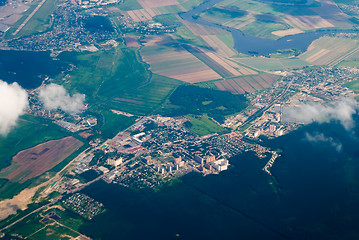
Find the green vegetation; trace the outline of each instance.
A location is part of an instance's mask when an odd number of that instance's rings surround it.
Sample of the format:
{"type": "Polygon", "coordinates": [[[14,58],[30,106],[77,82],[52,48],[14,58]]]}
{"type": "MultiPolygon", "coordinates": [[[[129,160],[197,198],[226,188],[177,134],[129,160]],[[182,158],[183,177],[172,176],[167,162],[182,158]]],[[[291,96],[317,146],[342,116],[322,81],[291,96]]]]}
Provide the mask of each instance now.
{"type": "Polygon", "coordinates": [[[335,66],[338,67],[354,67],[359,68],[359,60],[345,60],[341,62],[337,65],[335,66]]]}
{"type": "Polygon", "coordinates": [[[171,14],[164,14],[162,15],[158,15],[152,18],[155,22],[159,22],[165,25],[180,24],[180,21],[179,20],[175,15],[171,14]]]}
{"type": "Polygon", "coordinates": [[[118,9],[119,8],[124,11],[128,11],[133,10],[142,9],[142,6],[135,0],[122,0],[120,4],[118,5],[118,9]]]}
{"type": "Polygon", "coordinates": [[[279,70],[286,70],[294,68],[300,68],[308,65],[308,63],[298,58],[267,58],[251,57],[249,58],[239,58],[235,59],[235,61],[246,66],[248,66],[258,70],[270,70],[274,71],[279,70]]]}
{"type": "MultiPolygon", "coordinates": [[[[57,0],[46,0],[39,10],[38,10],[24,26],[15,36],[15,37],[19,37],[28,36],[38,33],[46,31],[51,28],[51,14],[56,10],[57,6],[57,0]]],[[[33,11],[38,5],[41,1],[39,0],[34,4],[25,12],[23,16],[7,33],[7,38],[13,37],[11,33],[15,32],[16,30],[33,11]]]]}
{"type": "Polygon", "coordinates": [[[359,91],[359,80],[354,80],[356,81],[353,81],[343,84],[344,87],[347,87],[358,93],[359,91]]]}
{"type": "Polygon", "coordinates": [[[179,86],[169,99],[172,106],[168,106],[161,110],[171,116],[178,116],[190,114],[199,115],[206,114],[210,117],[214,118],[217,122],[223,122],[226,115],[227,116],[239,112],[244,109],[247,105],[247,101],[245,97],[241,95],[233,95],[228,92],[225,92],[206,88],[202,88],[195,86],[191,85],[179,86]]]}
{"type": "Polygon", "coordinates": [[[20,151],[32,147],[49,140],[58,139],[70,135],[60,127],[50,122],[49,120],[29,115],[23,115],[19,120],[17,126],[5,137],[0,135],[0,169],[7,167],[11,161],[11,157],[20,151]]]}
{"type": "Polygon", "coordinates": [[[187,117],[191,123],[189,129],[195,133],[201,136],[202,136],[214,133],[221,133],[225,131],[225,129],[220,126],[206,114],[205,114],[198,116],[190,115],[186,115],[186,119],[187,117]]]}
{"type": "MultiPolygon", "coordinates": [[[[146,68],[145,64],[141,62],[135,50],[130,48],[115,48],[117,49],[105,52],[87,53],[65,53],[58,56],[64,61],[68,61],[79,67],[71,73],[65,86],[69,89],[86,94],[88,103],[96,105],[102,105],[107,109],[121,110],[136,114],[144,114],[151,113],[163,103],[169,95],[181,82],[168,78],[153,74],[150,79],[150,73],[146,68]]],[[[57,79],[61,83],[63,79],[57,79]]]]}
{"type": "Polygon", "coordinates": [[[100,113],[103,119],[103,121],[102,125],[99,129],[101,132],[101,136],[105,139],[109,139],[114,137],[118,132],[123,130],[132,125],[137,117],[129,117],[122,115],[120,115],[116,114],[109,110],[105,110],[103,109],[98,113],[100,113]]]}

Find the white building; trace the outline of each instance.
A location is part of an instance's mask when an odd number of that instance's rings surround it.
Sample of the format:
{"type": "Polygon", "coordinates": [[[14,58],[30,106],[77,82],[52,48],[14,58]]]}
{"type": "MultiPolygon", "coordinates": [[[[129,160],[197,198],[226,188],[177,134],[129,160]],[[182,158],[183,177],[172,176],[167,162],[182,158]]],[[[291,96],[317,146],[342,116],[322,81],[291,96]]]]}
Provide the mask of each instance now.
{"type": "Polygon", "coordinates": [[[211,164],[216,171],[220,172],[228,169],[229,162],[227,162],[229,161],[225,159],[222,159],[218,160],[214,162],[211,163],[211,164]]]}

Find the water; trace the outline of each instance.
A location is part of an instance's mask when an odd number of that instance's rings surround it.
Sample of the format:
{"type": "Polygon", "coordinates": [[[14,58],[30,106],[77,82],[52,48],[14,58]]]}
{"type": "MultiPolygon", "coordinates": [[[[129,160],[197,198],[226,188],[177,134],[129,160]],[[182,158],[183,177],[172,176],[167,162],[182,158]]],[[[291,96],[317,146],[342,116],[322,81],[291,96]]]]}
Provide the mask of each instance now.
{"type": "Polygon", "coordinates": [[[272,167],[273,179],[261,169],[268,159],[260,159],[251,153],[246,153],[231,159],[232,168],[220,174],[203,177],[198,174],[190,174],[182,178],[181,181],[165,187],[160,192],[137,192],[115,185],[98,182],[85,189],[85,193],[104,203],[108,211],[83,227],[82,231],[92,237],[100,239],[279,239],[358,239],[359,231],[357,227],[359,223],[359,149],[357,149],[359,132],[358,128],[348,132],[337,123],[320,125],[313,124],[275,140],[266,141],[265,144],[276,149],[280,147],[283,151],[272,167]],[[317,136],[323,134],[329,141],[308,142],[307,135],[317,136]],[[335,146],[341,144],[341,151],[335,146]]]}
{"type": "Polygon", "coordinates": [[[287,36],[281,38],[277,40],[267,39],[247,35],[237,29],[213,23],[200,19],[191,17],[197,15],[216,4],[224,0],[211,0],[207,2],[188,12],[181,14],[182,19],[195,23],[217,28],[220,28],[225,30],[231,32],[234,40],[234,48],[240,53],[248,54],[253,55],[266,55],[270,53],[274,53],[282,49],[295,49],[305,51],[312,42],[322,36],[326,34],[337,32],[355,32],[352,30],[331,30],[311,32],[304,33],[287,36]]]}
{"type": "Polygon", "coordinates": [[[41,52],[19,51],[10,51],[0,50],[0,79],[4,81],[9,83],[18,82],[23,88],[27,89],[31,89],[36,88],[41,85],[42,82],[46,75],[47,76],[54,77],[67,67],[68,65],[64,62],[57,60],[53,60],[50,56],[50,52],[41,52]]]}

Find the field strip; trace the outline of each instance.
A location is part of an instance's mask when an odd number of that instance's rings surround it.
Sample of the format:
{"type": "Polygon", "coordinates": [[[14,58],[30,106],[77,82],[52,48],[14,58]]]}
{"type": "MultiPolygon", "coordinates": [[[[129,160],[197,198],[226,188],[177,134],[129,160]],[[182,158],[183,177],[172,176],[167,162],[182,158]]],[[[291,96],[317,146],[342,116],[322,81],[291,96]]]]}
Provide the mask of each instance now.
{"type": "Polygon", "coordinates": [[[333,61],[328,64],[329,67],[332,67],[338,64],[344,60],[346,60],[344,59],[356,53],[358,53],[359,49],[359,47],[358,47],[354,49],[348,53],[341,57],[333,61]]]}
{"type": "Polygon", "coordinates": [[[33,11],[25,20],[18,28],[14,33],[11,34],[15,36],[26,24],[33,16],[41,7],[46,1],[47,0],[42,0],[40,3],[33,11]]]}

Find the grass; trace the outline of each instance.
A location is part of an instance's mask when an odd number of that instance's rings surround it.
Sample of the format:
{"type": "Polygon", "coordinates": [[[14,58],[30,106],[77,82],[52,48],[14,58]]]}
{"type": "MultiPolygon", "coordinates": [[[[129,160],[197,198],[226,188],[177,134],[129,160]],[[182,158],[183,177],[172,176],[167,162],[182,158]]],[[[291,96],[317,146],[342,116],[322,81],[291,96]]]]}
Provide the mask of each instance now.
{"type": "Polygon", "coordinates": [[[356,80],[343,84],[343,86],[348,88],[351,89],[357,93],[359,92],[359,80],[356,80]]]}
{"type": "Polygon", "coordinates": [[[337,65],[335,66],[338,67],[354,67],[359,68],[359,61],[357,60],[345,60],[341,62],[337,65]]]}
{"type": "Polygon", "coordinates": [[[188,118],[192,125],[190,128],[190,130],[199,135],[202,136],[214,133],[221,133],[225,131],[225,129],[220,126],[216,123],[206,114],[205,114],[200,117],[201,118],[194,117],[194,115],[186,115],[186,118],[188,118]]]}
{"type": "Polygon", "coordinates": [[[119,6],[117,7],[124,11],[128,11],[133,10],[142,9],[142,6],[135,0],[122,0],[120,4],[116,5],[119,6]]]}
{"type": "Polygon", "coordinates": [[[45,240],[62,239],[60,240],[70,239],[70,237],[75,237],[79,236],[79,234],[73,231],[68,228],[56,224],[54,225],[49,225],[44,228],[38,232],[28,238],[28,239],[39,240],[45,240]]]}
{"type": "Polygon", "coordinates": [[[112,138],[120,131],[124,130],[135,122],[136,117],[129,117],[121,115],[116,114],[111,111],[107,109],[102,109],[98,112],[102,115],[103,119],[103,125],[98,129],[101,131],[101,135],[104,139],[108,139],[112,138]]]}
{"type": "Polygon", "coordinates": [[[56,10],[57,6],[57,0],[47,0],[41,7],[15,36],[9,33],[15,32],[16,30],[33,11],[37,7],[41,0],[39,0],[26,11],[21,19],[15,23],[11,29],[8,32],[6,36],[7,38],[18,37],[29,36],[37,33],[46,31],[50,28],[51,14],[56,10]]]}
{"type": "Polygon", "coordinates": [[[235,59],[235,61],[246,66],[248,66],[258,70],[270,70],[274,71],[279,70],[286,70],[294,68],[300,68],[309,64],[305,62],[304,61],[297,58],[267,58],[251,57],[249,58],[239,58],[235,59]]]}

